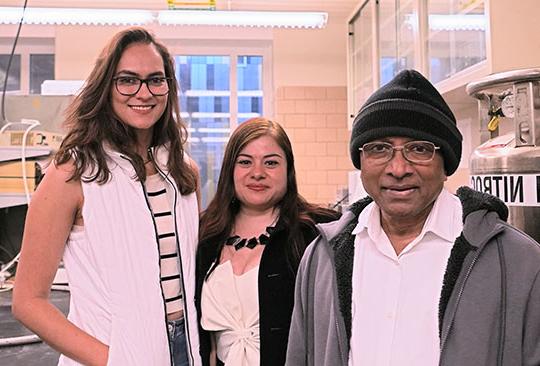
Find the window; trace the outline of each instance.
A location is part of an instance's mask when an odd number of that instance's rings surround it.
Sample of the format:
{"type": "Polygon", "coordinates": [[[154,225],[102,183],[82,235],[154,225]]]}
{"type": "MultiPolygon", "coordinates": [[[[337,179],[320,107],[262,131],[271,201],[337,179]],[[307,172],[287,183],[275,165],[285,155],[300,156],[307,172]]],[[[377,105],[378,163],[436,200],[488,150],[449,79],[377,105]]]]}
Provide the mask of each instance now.
{"type": "Polygon", "coordinates": [[[262,78],[262,56],[238,56],[237,69],[238,83],[238,118],[239,122],[243,122],[248,119],[254,117],[263,115],[263,101],[262,78]]]}
{"type": "MultiPolygon", "coordinates": [[[[21,89],[21,57],[19,54],[15,54],[12,59],[10,67],[8,81],[6,91],[17,91],[21,89]]],[[[5,81],[6,73],[8,66],[10,55],[8,54],[0,54],[0,88],[3,88],[5,81]]]]}
{"type": "MultiPolygon", "coordinates": [[[[176,53],[175,59],[177,76],[180,84],[180,102],[181,116],[188,125],[189,135],[189,152],[200,168],[202,201],[204,209],[214,196],[219,176],[225,147],[231,132],[240,123],[257,116],[271,116],[271,101],[270,48],[250,47],[243,48],[235,47],[233,51],[210,47],[206,49],[194,46],[192,52],[176,53]]],[[[180,50],[188,49],[183,42],[180,50]]]]}
{"type": "Polygon", "coordinates": [[[453,0],[428,1],[428,11],[429,37],[428,41],[429,53],[430,81],[436,82],[446,79],[455,74],[486,59],[486,25],[487,21],[484,1],[460,2],[453,0]]]}
{"type": "Polygon", "coordinates": [[[180,87],[180,103],[183,119],[188,123],[190,132],[189,147],[191,156],[197,163],[200,169],[201,181],[202,205],[206,207],[214,194],[217,183],[224,150],[230,131],[230,57],[222,56],[175,56],[180,87]]]}
{"type": "Polygon", "coordinates": [[[379,55],[380,86],[384,85],[392,79],[399,71],[409,68],[414,68],[417,62],[417,56],[415,50],[415,28],[410,24],[414,24],[414,20],[418,18],[417,12],[413,2],[409,1],[383,0],[379,0],[379,19],[378,24],[379,30],[379,55]]]}
{"type": "Polygon", "coordinates": [[[54,54],[30,54],[30,63],[29,94],[41,94],[41,84],[46,80],[55,80],[54,69],[54,54]]]}
{"type": "Polygon", "coordinates": [[[349,85],[353,85],[349,90],[349,124],[352,125],[352,120],[360,108],[370,95],[373,89],[374,80],[373,82],[373,31],[372,27],[373,17],[373,7],[372,0],[368,0],[349,23],[349,85]]]}
{"type": "MultiPolygon", "coordinates": [[[[54,55],[54,40],[47,38],[40,39],[28,38],[22,38],[18,40],[14,56],[12,60],[9,72],[7,91],[22,94],[41,94],[41,85],[44,80],[50,80],[55,78],[54,71],[55,66],[54,55]]],[[[0,88],[2,87],[5,79],[5,74],[13,42],[13,38],[0,38],[0,88]]]]}

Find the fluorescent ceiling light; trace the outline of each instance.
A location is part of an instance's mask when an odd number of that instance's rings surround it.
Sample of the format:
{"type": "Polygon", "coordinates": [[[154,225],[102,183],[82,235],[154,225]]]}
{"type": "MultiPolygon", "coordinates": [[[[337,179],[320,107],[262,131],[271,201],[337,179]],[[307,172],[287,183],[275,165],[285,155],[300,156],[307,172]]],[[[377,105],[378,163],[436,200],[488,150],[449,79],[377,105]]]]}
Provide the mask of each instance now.
{"type": "Polygon", "coordinates": [[[258,12],[248,11],[194,11],[171,10],[158,12],[158,23],[166,25],[192,25],[227,26],[262,27],[306,28],[322,28],[326,25],[328,14],[320,12],[278,12],[262,11],[258,12]]]}
{"type": "MultiPolygon", "coordinates": [[[[37,8],[27,7],[24,14],[24,18],[23,22],[27,24],[90,25],[143,25],[152,22],[154,18],[151,12],[144,10],[122,9],[95,9],[73,8],[37,8]]],[[[22,16],[22,8],[10,7],[0,7],[0,24],[18,24],[22,16]]]]}
{"type": "MultiPolygon", "coordinates": [[[[156,22],[162,25],[195,25],[218,26],[247,27],[319,28],[323,28],[326,24],[328,15],[322,12],[266,12],[232,11],[177,10],[169,10],[159,11],[128,9],[63,8],[37,8],[27,7],[24,14],[24,24],[102,25],[143,25],[156,22]]],[[[18,24],[22,16],[22,8],[14,7],[0,7],[0,24],[18,24]]]]}

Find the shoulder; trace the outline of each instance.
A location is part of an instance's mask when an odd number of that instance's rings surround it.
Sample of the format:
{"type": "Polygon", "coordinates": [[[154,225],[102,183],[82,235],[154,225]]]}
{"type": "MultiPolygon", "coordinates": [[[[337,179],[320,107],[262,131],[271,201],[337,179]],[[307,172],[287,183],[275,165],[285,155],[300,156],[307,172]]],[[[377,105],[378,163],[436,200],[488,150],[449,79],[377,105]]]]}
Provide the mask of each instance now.
{"type": "Polygon", "coordinates": [[[324,251],[321,254],[321,250],[325,250],[324,249],[323,246],[325,245],[324,240],[320,235],[317,237],[307,246],[305,251],[302,257],[301,261],[304,265],[305,266],[313,261],[313,258],[318,258],[322,255],[324,255],[324,251]]]}
{"type": "Polygon", "coordinates": [[[469,213],[465,216],[463,230],[463,235],[472,245],[480,248],[484,246],[482,243],[496,242],[501,244],[505,247],[513,247],[508,252],[508,256],[522,256],[527,259],[540,261],[540,245],[536,240],[520,229],[507,222],[505,217],[501,217],[500,212],[485,209],[482,208],[469,213]]]}
{"type": "Polygon", "coordinates": [[[67,207],[82,207],[83,199],[82,189],[80,180],[72,179],[75,169],[74,160],[58,165],[53,160],[45,170],[44,176],[37,188],[32,197],[32,204],[59,201],[63,202],[67,207]]]}
{"type": "Polygon", "coordinates": [[[319,234],[313,242],[311,243],[306,252],[309,250],[309,255],[318,256],[333,256],[334,248],[332,248],[333,242],[340,237],[347,234],[351,225],[355,227],[357,219],[354,213],[350,211],[346,211],[339,219],[333,221],[323,222],[316,225],[319,234]]]}
{"type": "Polygon", "coordinates": [[[338,212],[330,209],[322,209],[322,208],[312,213],[311,212],[310,216],[316,224],[322,223],[326,223],[331,222],[337,220],[341,217],[341,213],[338,212]]]}
{"type": "Polygon", "coordinates": [[[326,237],[328,242],[330,241],[340,234],[341,234],[348,230],[349,226],[353,225],[355,226],[358,220],[357,219],[358,215],[351,210],[348,210],[343,213],[339,219],[332,221],[324,222],[317,225],[317,227],[322,234],[326,237]]]}
{"type": "Polygon", "coordinates": [[[205,277],[213,262],[217,259],[218,255],[218,249],[219,245],[218,241],[211,239],[199,242],[196,251],[197,275],[200,279],[205,277]]]}
{"type": "Polygon", "coordinates": [[[56,187],[61,190],[66,189],[75,189],[80,186],[80,180],[72,178],[75,171],[75,163],[73,159],[67,162],[62,164],[58,164],[53,160],[46,168],[44,172],[44,176],[42,181],[38,187],[44,186],[54,188],[52,187],[56,187]]]}
{"type": "Polygon", "coordinates": [[[197,249],[197,254],[203,262],[213,262],[217,255],[217,250],[219,246],[220,242],[214,238],[210,238],[199,242],[197,249]]]}
{"type": "MultiPolygon", "coordinates": [[[[466,240],[473,246],[481,251],[478,262],[491,263],[497,263],[507,269],[508,280],[523,288],[527,287],[527,283],[531,282],[540,269],[540,244],[531,237],[519,229],[499,218],[497,214],[493,212],[478,211],[470,214],[468,218],[474,219],[475,213],[481,219],[471,220],[475,225],[468,224],[464,228],[463,234],[466,240]]],[[[497,266],[478,267],[489,271],[499,268],[497,266]]]]}
{"type": "Polygon", "coordinates": [[[540,267],[540,244],[533,238],[521,230],[513,226],[508,223],[500,221],[504,229],[504,233],[501,239],[502,243],[508,245],[512,245],[513,248],[519,248],[519,252],[516,254],[521,254],[533,260],[536,260],[540,267]]]}
{"type": "Polygon", "coordinates": [[[325,273],[327,269],[332,269],[334,266],[333,252],[325,236],[319,235],[308,245],[301,259],[299,266],[299,273],[302,273],[302,277],[306,277],[313,278],[319,274],[325,273]]]}
{"type": "Polygon", "coordinates": [[[300,225],[302,231],[317,233],[316,226],[317,224],[331,222],[340,218],[340,213],[332,210],[316,207],[309,211],[302,215],[301,214],[300,225]]]}

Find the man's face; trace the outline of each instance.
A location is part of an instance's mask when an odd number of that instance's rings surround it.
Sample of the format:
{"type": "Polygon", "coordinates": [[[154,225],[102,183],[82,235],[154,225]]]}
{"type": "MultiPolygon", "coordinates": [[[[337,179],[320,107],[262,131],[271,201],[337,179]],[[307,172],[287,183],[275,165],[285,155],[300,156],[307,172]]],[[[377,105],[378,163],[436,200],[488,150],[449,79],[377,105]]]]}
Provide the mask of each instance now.
{"type": "MultiPolygon", "coordinates": [[[[381,209],[381,218],[383,222],[391,223],[406,222],[413,224],[423,224],[430,212],[434,202],[440,193],[447,178],[444,169],[444,162],[441,154],[437,151],[432,161],[419,163],[411,163],[405,159],[402,151],[395,151],[393,156],[389,161],[382,163],[366,157],[365,153],[361,152],[361,179],[366,192],[370,195],[381,209]]],[[[403,137],[389,137],[375,140],[389,143],[396,147],[404,144],[414,139],[403,137]]]]}

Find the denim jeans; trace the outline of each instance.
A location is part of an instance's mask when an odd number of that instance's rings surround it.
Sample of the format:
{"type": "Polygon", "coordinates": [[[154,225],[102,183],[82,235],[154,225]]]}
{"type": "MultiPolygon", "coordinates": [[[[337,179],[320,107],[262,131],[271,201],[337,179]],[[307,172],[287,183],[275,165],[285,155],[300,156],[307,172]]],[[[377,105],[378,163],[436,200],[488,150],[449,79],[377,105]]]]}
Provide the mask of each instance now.
{"type": "Polygon", "coordinates": [[[184,318],[176,320],[167,322],[170,344],[170,348],[174,364],[172,366],[189,366],[188,356],[187,352],[186,341],[185,329],[184,322],[184,318]]]}

